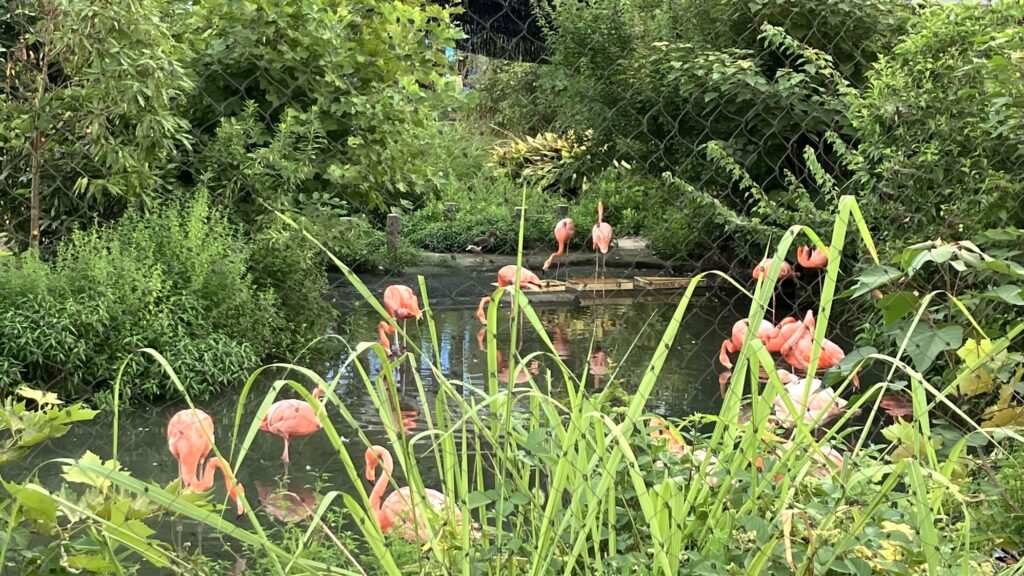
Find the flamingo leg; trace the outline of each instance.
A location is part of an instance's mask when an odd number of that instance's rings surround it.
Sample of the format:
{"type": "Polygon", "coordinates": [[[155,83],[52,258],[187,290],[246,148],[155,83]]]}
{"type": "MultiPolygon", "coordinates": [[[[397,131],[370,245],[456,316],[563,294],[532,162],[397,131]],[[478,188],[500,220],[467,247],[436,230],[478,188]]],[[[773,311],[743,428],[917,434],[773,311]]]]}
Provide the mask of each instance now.
{"type": "Polygon", "coordinates": [[[283,461],[286,465],[290,463],[289,452],[289,438],[287,435],[283,437],[284,441],[284,450],[282,456],[283,461]]]}

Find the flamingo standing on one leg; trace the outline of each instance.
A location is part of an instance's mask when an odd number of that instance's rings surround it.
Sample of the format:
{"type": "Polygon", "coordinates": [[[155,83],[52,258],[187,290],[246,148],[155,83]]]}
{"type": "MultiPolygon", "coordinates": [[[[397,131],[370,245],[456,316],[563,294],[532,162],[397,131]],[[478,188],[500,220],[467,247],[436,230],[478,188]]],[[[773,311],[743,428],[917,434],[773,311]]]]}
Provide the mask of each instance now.
{"type": "MultiPolygon", "coordinates": [[[[773,258],[765,258],[753,269],[752,276],[755,280],[760,281],[768,277],[768,271],[773,264],[773,258]]],[[[777,282],[781,282],[788,278],[795,278],[799,277],[799,273],[795,272],[792,267],[788,262],[784,261],[781,264],[777,282]]],[[[775,290],[776,286],[772,286],[772,320],[775,321],[776,305],[776,297],[775,290]]]]}
{"type": "Polygon", "coordinates": [[[212,487],[215,470],[220,468],[223,474],[229,497],[235,500],[238,516],[245,514],[241,498],[245,490],[234,481],[229,467],[216,457],[204,462],[212,448],[214,436],[214,426],[212,418],[203,411],[196,409],[185,409],[174,414],[168,423],[167,432],[169,450],[179,463],[179,476],[183,486],[202,493],[212,487]],[[205,470],[200,479],[197,472],[201,467],[205,470]]]}
{"type": "Polygon", "coordinates": [[[567,246],[573,237],[575,232],[575,226],[574,221],[570,218],[566,218],[559,221],[554,230],[554,234],[558,247],[557,251],[549,256],[543,265],[543,270],[548,271],[553,261],[557,258],[555,277],[557,279],[561,260],[563,255],[567,255],[567,246]]]}
{"type": "MultiPolygon", "coordinates": [[[[377,465],[383,466],[383,472],[376,482],[369,497],[370,509],[382,531],[386,533],[395,530],[399,536],[410,542],[425,542],[429,540],[429,531],[423,508],[415,509],[412,504],[412,490],[407,486],[393,492],[381,503],[382,498],[393,472],[393,461],[390,452],[381,446],[373,445],[365,451],[365,476],[368,481],[375,482],[377,465]]],[[[429,506],[436,514],[443,514],[447,505],[447,498],[440,492],[430,489],[423,490],[429,506]]],[[[457,507],[454,511],[454,520],[457,526],[463,518],[457,507]]]]}
{"type": "Polygon", "coordinates": [[[403,285],[391,285],[386,288],[383,295],[383,304],[389,315],[395,320],[403,320],[403,352],[407,347],[407,337],[406,326],[407,320],[411,318],[422,319],[422,313],[419,307],[418,299],[414,291],[410,287],[403,285]]]}
{"type": "MultiPolygon", "coordinates": [[[[732,326],[731,338],[723,341],[720,350],[719,361],[726,368],[731,369],[733,365],[727,354],[734,354],[739,352],[742,347],[747,335],[748,323],[748,319],[741,319],[732,326]]],[[[766,320],[762,320],[757,332],[757,338],[765,342],[770,333],[774,330],[774,326],[766,320]]]]}
{"type": "MultiPolygon", "coordinates": [[[[299,399],[283,399],[272,404],[261,422],[260,429],[278,436],[284,440],[284,450],[281,458],[286,465],[290,463],[289,452],[289,443],[291,438],[308,436],[319,430],[322,426],[314,408],[309,402],[299,399]]],[[[319,386],[312,394],[315,401],[322,406],[319,401],[323,391],[319,386]]]]}
{"type": "Polygon", "coordinates": [[[604,210],[603,201],[599,201],[598,208],[598,219],[592,230],[592,247],[595,251],[595,277],[602,268],[602,264],[606,263],[606,256],[609,250],[613,234],[612,227],[607,223],[603,221],[604,210]],[[600,254],[596,253],[600,250],[600,254]]]}

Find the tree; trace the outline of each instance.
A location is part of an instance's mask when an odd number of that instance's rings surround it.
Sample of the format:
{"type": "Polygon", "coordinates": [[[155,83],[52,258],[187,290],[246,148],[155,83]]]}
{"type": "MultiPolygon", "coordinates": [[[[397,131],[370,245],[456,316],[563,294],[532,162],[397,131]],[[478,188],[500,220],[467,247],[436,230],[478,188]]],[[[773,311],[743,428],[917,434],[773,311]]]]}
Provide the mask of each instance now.
{"type": "Polygon", "coordinates": [[[116,218],[129,205],[147,206],[174,187],[177,152],[191,147],[188,122],[174,111],[176,105],[193,87],[182,62],[181,46],[170,36],[162,21],[161,4],[151,0],[12,0],[0,14],[0,40],[7,71],[0,94],[0,129],[5,135],[2,145],[6,161],[1,177],[4,188],[13,192],[0,197],[0,217],[11,231],[28,217],[28,244],[38,248],[44,231],[52,241],[78,223],[116,218]]]}
{"type": "Polygon", "coordinates": [[[201,150],[191,169],[193,176],[222,198],[243,208],[265,202],[277,208],[303,208],[311,203],[326,210],[380,210],[411,203],[430,191],[436,177],[431,168],[416,161],[430,142],[423,131],[455,97],[454,83],[444,78],[450,69],[443,48],[454,46],[456,31],[450,23],[450,11],[421,0],[308,0],[299,7],[286,2],[208,0],[196,2],[182,13],[179,37],[192,45],[195,56],[190,64],[197,74],[197,88],[189,105],[192,123],[199,132],[201,150]]]}

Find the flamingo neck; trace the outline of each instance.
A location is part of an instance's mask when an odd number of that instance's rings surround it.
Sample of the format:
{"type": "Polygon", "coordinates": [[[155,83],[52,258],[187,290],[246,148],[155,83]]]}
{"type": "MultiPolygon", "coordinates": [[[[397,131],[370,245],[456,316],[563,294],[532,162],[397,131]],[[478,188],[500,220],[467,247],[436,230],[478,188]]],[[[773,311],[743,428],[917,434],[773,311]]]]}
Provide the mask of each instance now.
{"type": "Polygon", "coordinates": [[[476,314],[477,318],[482,322],[486,322],[486,313],[484,309],[491,301],[491,296],[486,296],[480,300],[476,314]]]}
{"type": "Polygon", "coordinates": [[[389,451],[381,446],[375,446],[371,448],[377,457],[372,470],[376,470],[377,465],[380,465],[383,469],[382,473],[376,482],[369,497],[370,509],[377,518],[382,530],[386,530],[390,523],[389,519],[383,517],[381,506],[381,500],[389,482],[393,472],[393,461],[389,451]]]}
{"type": "Polygon", "coordinates": [[[240,515],[244,513],[239,493],[241,489],[233,480],[233,475],[229,467],[219,457],[212,457],[206,462],[203,477],[192,488],[201,492],[211,489],[214,483],[215,474],[218,469],[221,471],[227,492],[228,497],[234,500],[238,508],[238,514],[240,515]]]}
{"type": "Polygon", "coordinates": [[[603,215],[604,211],[603,202],[599,202],[598,209],[598,225],[600,225],[603,221],[603,215]]]}
{"type": "Polygon", "coordinates": [[[387,322],[381,321],[378,325],[378,331],[379,343],[384,349],[390,353],[391,346],[387,334],[391,333],[395,330],[387,322]]]}

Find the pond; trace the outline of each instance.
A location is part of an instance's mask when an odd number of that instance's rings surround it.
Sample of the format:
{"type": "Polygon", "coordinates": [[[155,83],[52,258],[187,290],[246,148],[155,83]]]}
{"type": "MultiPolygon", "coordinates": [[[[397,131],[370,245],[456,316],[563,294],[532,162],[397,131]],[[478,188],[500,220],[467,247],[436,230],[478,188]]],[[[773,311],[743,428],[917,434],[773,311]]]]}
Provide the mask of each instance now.
{"type": "MultiPolygon", "coordinates": [[[[681,295],[671,294],[656,301],[623,301],[598,292],[584,304],[536,304],[537,312],[565,363],[579,375],[589,366],[588,388],[599,389],[614,379],[627,392],[637,387],[681,295]]],[[[720,403],[718,349],[735,321],[746,314],[749,303],[738,293],[715,288],[706,290],[691,303],[665,364],[647,409],[668,416],[683,416],[698,412],[716,412],[720,403]]],[[[486,388],[487,355],[478,339],[481,327],[474,315],[478,299],[493,289],[483,276],[430,277],[428,291],[441,354],[434,360],[426,323],[409,322],[410,339],[423,351],[416,362],[431,406],[436,385],[428,365],[436,364],[446,378],[486,388]]],[[[291,442],[291,468],[283,486],[282,439],[260,432],[238,474],[252,505],[281,487],[312,501],[312,489],[353,491],[341,459],[322,432],[291,442]]],[[[172,415],[186,406],[182,402],[125,411],[120,422],[119,455],[122,466],[138,478],[165,484],[176,477],[177,466],[167,448],[166,425],[172,415]]],[[[91,422],[77,425],[67,435],[36,450],[30,459],[33,466],[49,458],[77,458],[87,449],[109,458],[113,431],[108,417],[91,422]]],[[[350,366],[341,373],[336,392],[371,442],[387,445],[387,436],[377,408],[370,403],[364,383],[350,366]]],[[[349,288],[339,287],[331,295],[343,313],[336,331],[350,342],[375,340],[378,315],[349,288]]],[[[216,422],[218,445],[226,455],[239,391],[235,389],[200,405],[216,422]]],[[[400,394],[404,421],[412,433],[425,429],[418,397],[412,391],[400,394]]],[[[361,466],[363,446],[336,409],[328,409],[340,435],[353,440],[347,443],[352,460],[361,466]]],[[[245,408],[246,418],[252,418],[273,377],[257,382],[245,408]]],[[[538,334],[528,327],[522,336],[521,355],[546,349],[538,334]]],[[[499,310],[498,350],[508,351],[509,324],[507,308],[499,310]]],[[[407,277],[367,283],[377,296],[388,283],[400,282],[416,287],[416,279],[407,277]]],[[[328,381],[338,375],[344,356],[318,370],[328,381]]],[[[185,523],[187,527],[176,526],[177,538],[197,538],[198,524],[185,523]]],[[[41,471],[43,482],[56,482],[60,467],[50,464],[41,471]]],[[[362,365],[373,376],[382,368],[375,355],[367,355],[362,365]]],[[[502,359],[498,379],[508,381],[508,364],[502,359]]],[[[541,360],[536,372],[542,375],[551,358],[541,360]]],[[[218,503],[223,497],[223,485],[218,482],[215,493],[218,503]]],[[[432,471],[423,470],[428,486],[432,471]]],[[[396,470],[396,480],[401,483],[400,470],[396,470]]]]}

